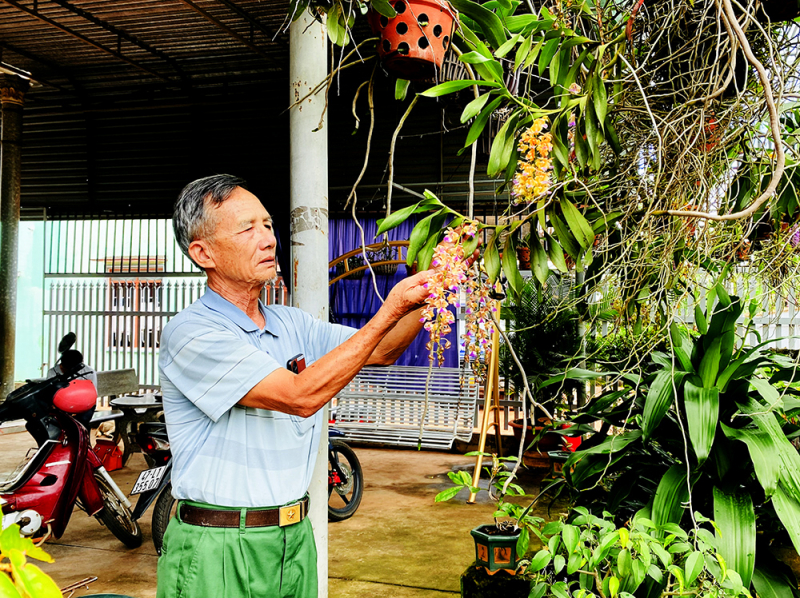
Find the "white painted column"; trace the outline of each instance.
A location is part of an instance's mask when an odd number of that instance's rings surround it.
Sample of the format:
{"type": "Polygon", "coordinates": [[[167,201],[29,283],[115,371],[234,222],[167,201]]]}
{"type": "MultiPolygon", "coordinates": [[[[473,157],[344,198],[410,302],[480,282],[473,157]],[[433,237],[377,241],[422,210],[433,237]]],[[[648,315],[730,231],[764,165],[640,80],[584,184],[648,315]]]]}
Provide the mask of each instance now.
{"type": "MultiPolygon", "coordinates": [[[[324,321],[328,321],[328,158],[327,126],[319,127],[325,99],[324,92],[307,99],[290,111],[290,157],[291,267],[287,269],[291,276],[293,305],[324,321]]],[[[327,76],[327,35],[325,27],[305,13],[290,27],[290,104],[294,103],[305,95],[327,76]]],[[[314,531],[318,554],[319,598],[328,598],[327,431],[328,410],[326,406],[321,442],[310,490],[311,520],[314,531]]]]}

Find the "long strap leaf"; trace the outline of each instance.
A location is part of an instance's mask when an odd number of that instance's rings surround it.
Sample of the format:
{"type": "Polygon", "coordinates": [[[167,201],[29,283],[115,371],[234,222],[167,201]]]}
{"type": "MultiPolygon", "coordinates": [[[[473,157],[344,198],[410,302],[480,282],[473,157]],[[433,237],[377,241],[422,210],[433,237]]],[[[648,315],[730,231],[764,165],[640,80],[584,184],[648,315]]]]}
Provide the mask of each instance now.
{"type": "Polygon", "coordinates": [[[741,577],[744,588],[749,588],[755,564],[756,544],[756,530],[754,509],[751,497],[744,493],[727,493],[716,487],[713,492],[714,500],[714,519],[720,533],[718,548],[729,568],[735,570],[741,577]]]}
{"type": "Polygon", "coordinates": [[[684,390],[684,400],[690,440],[699,464],[702,465],[708,457],[713,443],[719,416],[719,389],[715,387],[709,388],[701,388],[694,385],[691,381],[686,380],[684,390]]]}

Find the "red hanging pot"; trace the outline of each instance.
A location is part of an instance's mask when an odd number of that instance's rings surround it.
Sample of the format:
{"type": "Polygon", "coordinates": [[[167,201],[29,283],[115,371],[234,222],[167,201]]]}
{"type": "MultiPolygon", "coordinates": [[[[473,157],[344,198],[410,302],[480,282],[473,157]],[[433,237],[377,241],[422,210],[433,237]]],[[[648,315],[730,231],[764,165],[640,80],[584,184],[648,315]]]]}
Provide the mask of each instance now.
{"type": "Polygon", "coordinates": [[[378,53],[386,69],[401,78],[413,80],[433,77],[442,66],[447,51],[451,42],[456,13],[446,0],[398,0],[392,3],[397,15],[393,18],[388,18],[370,9],[369,22],[374,32],[381,38],[378,44],[378,53]]]}

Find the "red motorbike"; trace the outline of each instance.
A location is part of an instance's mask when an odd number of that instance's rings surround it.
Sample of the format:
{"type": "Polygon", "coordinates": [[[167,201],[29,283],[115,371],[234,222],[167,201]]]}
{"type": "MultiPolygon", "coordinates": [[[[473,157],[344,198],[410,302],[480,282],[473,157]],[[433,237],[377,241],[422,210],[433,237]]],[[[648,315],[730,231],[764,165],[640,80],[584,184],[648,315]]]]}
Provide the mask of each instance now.
{"type": "MultiPolygon", "coordinates": [[[[96,391],[91,381],[80,378],[83,362],[65,371],[45,380],[31,381],[9,394],[0,407],[0,422],[23,419],[27,430],[36,441],[37,447],[12,473],[0,475],[0,507],[2,511],[2,528],[18,523],[22,535],[45,540],[51,536],[58,538],[63,534],[76,504],[90,516],[94,516],[128,547],[134,548],[141,545],[142,533],[138,523],[132,519],[129,501],[110,476],[90,446],[88,430],[76,418],[92,409],[96,403],[96,391]]],[[[63,356],[74,341],[74,335],[68,335],[58,347],[63,356]]]]}

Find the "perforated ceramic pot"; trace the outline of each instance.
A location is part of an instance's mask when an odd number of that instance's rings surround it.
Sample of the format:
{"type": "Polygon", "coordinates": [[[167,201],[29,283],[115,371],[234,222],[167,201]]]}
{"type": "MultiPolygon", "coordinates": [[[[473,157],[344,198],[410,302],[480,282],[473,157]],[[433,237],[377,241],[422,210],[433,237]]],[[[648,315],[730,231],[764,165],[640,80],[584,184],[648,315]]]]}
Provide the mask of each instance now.
{"type": "Polygon", "coordinates": [[[402,78],[409,79],[423,79],[433,77],[442,66],[445,55],[450,46],[456,13],[446,0],[397,0],[391,3],[398,15],[393,18],[388,18],[374,11],[370,11],[369,20],[373,30],[381,38],[378,44],[378,53],[386,70],[402,78]]]}

